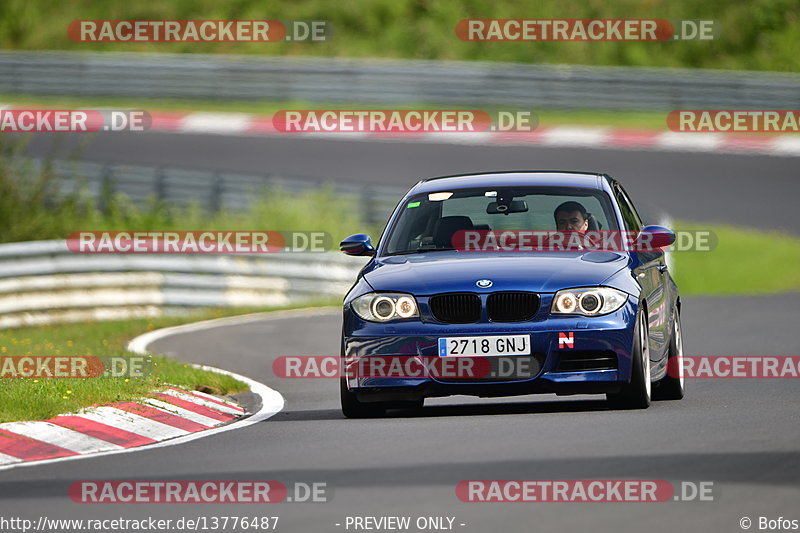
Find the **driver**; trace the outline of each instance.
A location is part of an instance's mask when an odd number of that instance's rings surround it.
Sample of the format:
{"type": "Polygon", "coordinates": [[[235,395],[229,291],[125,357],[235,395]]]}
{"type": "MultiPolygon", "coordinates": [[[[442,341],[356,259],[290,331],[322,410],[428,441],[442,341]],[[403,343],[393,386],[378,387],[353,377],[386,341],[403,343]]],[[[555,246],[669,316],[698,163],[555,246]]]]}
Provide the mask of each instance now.
{"type": "Polygon", "coordinates": [[[584,235],[588,228],[588,215],[586,209],[581,203],[574,201],[568,201],[559,205],[554,212],[554,216],[557,230],[562,232],[569,231],[577,231],[584,235]]]}

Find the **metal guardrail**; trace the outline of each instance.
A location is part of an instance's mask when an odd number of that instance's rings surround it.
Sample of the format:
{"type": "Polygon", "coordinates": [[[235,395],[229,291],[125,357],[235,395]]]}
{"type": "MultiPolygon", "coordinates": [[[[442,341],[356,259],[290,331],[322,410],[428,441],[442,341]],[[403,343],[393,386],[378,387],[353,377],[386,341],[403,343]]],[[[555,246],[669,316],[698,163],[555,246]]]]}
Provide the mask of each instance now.
{"type": "MultiPolygon", "coordinates": [[[[170,167],[155,167],[74,161],[51,160],[53,194],[84,194],[99,200],[108,194],[123,194],[135,203],[141,205],[153,198],[172,206],[196,205],[211,212],[220,209],[244,209],[254,199],[276,188],[291,193],[314,192],[327,185],[339,201],[354,199],[365,224],[384,224],[408,189],[404,187],[398,187],[351,183],[299,177],[265,175],[261,176],[222,172],[197,171],[170,167]]],[[[647,223],[658,223],[667,216],[663,210],[646,202],[639,202],[640,212],[647,223]]],[[[42,171],[43,161],[20,159],[14,173],[19,176],[36,175],[42,171]]]]}
{"type": "MultiPolygon", "coordinates": [[[[152,198],[174,206],[196,205],[203,209],[213,212],[223,209],[244,209],[255,199],[276,189],[291,193],[298,193],[318,191],[326,185],[338,198],[354,200],[365,223],[372,224],[383,223],[407,190],[406,188],[365,184],[358,184],[284,175],[254,175],[181,169],[172,167],[159,167],[58,160],[48,161],[52,174],[52,193],[62,195],[80,193],[100,200],[106,195],[123,194],[140,206],[152,198]]],[[[45,162],[40,160],[18,160],[15,175],[39,175],[45,162]]]]}
{"type": "Polygon", "coordinates": [[[332,252],[317,253],[305,252],[292,253],[223,255],[193,254],[173,255],[141,254],[86,255],[69,252],[65,240],[0,244],[0,329],[53,323],[157,316],[175,309],[191,307],[225,307],[281,305],[314,298],[343,297],[366,260],[332,252]]]}
{"type": "Polygon", "coordinates": [[[215,100],[306,100],[312,102],[399,105],[417,102],[442,105],[512,106],[538,108],[580,108],[646,110],[668,110],[684,108],[748,108],[787,109],[800,107],[800,76],[793,73],[653,68],[601,67],[504,63],[247,56],[230,55],[50,52],[0,51],[0,92],[45,95],[210,99],[215,100]]]}

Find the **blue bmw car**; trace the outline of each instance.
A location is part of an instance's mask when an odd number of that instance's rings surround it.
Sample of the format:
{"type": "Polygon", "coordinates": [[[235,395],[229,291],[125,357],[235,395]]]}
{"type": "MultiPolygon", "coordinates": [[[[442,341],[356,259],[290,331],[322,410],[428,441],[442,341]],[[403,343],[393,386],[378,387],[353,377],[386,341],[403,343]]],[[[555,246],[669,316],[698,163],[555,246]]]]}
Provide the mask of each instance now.
{"type": "Polygon", "coordinates": [[[612,408],[646,409],[653,399],[676,400],[684,396],[679,293],[669,271],[663,247],[673,243],[676,235],[663,226],[644,226],[628,195],[618,181],[605,174],[555,171],[517,171],[439,177],[420,181],[401,199],[376,246],[364,233],[351,236],[341,242],[341,250],[350,255],[371,257],[344,300],[341,351],[344,372],[340,382],[342,411],[347,418],[379,417],[389,409],[422,407],[425,398],[458,395],[489,397],[550,393],[559,395],[605,394],[612,408]],[[634,235],[633,240],[618,240],[613,248],[583,244],[563,246],[504,246],[527,232],[578,235],[634,235]],[[393,372],[379,372],[391,358],[403,359],[393,372]],[[639,242],[656,243],[646,247],[636,246],[639,242]],[[507,237],[505,243],[496,241],[498,235],[507,237]]]}

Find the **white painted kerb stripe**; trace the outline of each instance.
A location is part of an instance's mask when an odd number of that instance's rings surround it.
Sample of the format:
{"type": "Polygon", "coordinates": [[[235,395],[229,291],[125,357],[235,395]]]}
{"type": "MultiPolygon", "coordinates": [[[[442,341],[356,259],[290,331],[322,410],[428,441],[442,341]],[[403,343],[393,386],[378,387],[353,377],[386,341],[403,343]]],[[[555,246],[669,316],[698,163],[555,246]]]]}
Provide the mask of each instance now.
{"type": "Polygon", "coordinates": [[[213,113],[198,112],[187,115],[183,120],[181,131],[193,133],[217,133],[221,134],[242,133],[249,125],[253,115],[234,113],[213,113]]]}
{"type": "Polygon", "coordinates": [[[608,130],[604,129],[592,129],[561,127],[553,127],[543,131],[541,137],[543,144],[554,145],[596,146],[606,144],[610,137],[608,130]]]}
{"type": "Polygon", "coordinates": [[[236,409],[211,401],[180,391],[173,389],[164,390],[164,394],[183,400],[207,407],[220,412],[238,416],[242,414],[241,410],[236,409]]]}
{"type": "Polygon", "coordinates": [[[774,153],[788,155],[800,155],[800,135],[790,136],[787,135],[776,139],[772,142],[772,149],[774,153]]]}
{"type": "Polygon", "coordinates": [[[21,435],[72,451],[81,454],[91,453],[99,451],[118,450],[123,448],[118,445],[63,427],[45,421],[25,421],[0,424],[0,428],[21,435]]]}
{"type": "Polygon", "coordinates": [[[673,132],[666,132],[659,135],[656,139],[656,146],[669,149],[677,149],[689,151],[713,151],[719,148],[723,144],[724,138],[723,134],[712,133],[695,133],[673,132]]]}
{"type": "Polygon", "coordinates": [[[151,398],[146,398],[141,403],[146,404],[166,412],[205,426],[213,427],[223,422],[194,412],[177,406],[167,402],[151,398]]]}
{"type": "Polygon", "coordinates": [[[245,410],[239,406],[229,401],[222,397],[215,396],[199,391],[192,391],[190,394],[203,397],[213,401],[215,400],[222,403],[231,408],[236,410],[239,414],[244,413],[245,410]]]}
{"type": "Polygon", "coordinates": [[[86,419],[109,425],[135,434],[155,440],[162,440],[185,435],[190,432],[139,415],[116,408],[107,406],[92,408],[91,411],[80,413],[76,415],[86,419]]]}
{"type": "Polygon", "coordinates": [[[22,460],[18,458],[8,455],[1,453],[0,454],[0,465],[4,465],[16,463],[21,462],[22,460]]]}

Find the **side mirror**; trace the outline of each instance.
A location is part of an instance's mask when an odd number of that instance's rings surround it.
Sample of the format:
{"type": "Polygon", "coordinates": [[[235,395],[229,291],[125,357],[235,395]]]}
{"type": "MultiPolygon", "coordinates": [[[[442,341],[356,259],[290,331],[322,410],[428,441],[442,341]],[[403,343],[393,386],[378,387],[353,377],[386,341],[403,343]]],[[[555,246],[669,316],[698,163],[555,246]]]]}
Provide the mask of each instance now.
{"type": "Polygon", "coordinates": [[[652,252],[671,245],[676,241],[676,234],[666,227],[655,225],[648,225],[641,230],[635,241],[635,250],[641,252],[652,252]]]}
{"type": "Polygon", "coordinates": [[[365,234],[354,234],[344,239],[340,244],[340,250],[348,255],[355,256],[373,256],[376,252],[374,246],[372,245],[370,236],[365,234]]]}

